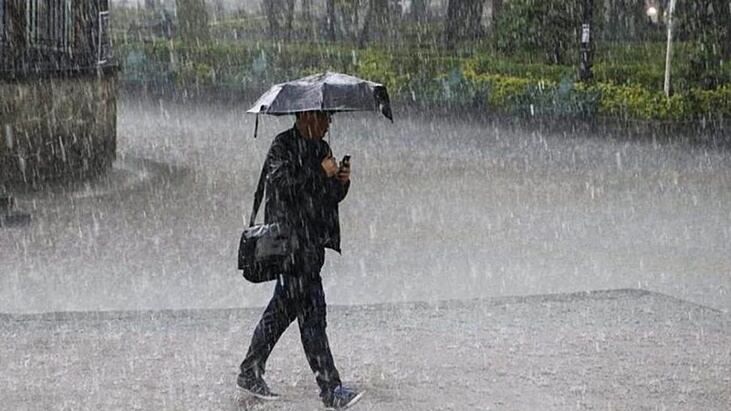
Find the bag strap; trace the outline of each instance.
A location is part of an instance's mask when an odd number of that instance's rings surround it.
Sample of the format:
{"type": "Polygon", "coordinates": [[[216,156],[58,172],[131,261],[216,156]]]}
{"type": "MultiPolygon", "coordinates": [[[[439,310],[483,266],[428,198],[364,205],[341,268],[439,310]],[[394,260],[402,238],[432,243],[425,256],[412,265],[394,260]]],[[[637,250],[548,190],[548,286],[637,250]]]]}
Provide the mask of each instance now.
{"type": "Polygon", "coordinates": [[[266,182],[266,172],[268,163],[267,158],[264,163],[259,179],[256,192],[255,194],[253,208],[250,219],[249,226],[250,227],[255,225],[255,220],[262,201],[263,199],[266,182]]]}

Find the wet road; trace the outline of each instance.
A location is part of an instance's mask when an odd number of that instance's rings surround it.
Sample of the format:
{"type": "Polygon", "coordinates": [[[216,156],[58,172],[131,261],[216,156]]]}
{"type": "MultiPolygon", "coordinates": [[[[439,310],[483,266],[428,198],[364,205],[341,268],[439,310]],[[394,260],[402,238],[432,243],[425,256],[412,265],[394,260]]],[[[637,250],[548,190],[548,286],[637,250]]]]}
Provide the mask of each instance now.
{"type": "MultiPolygon", "coordinates": [[[[328,302],[336,304],[437,300],[619,288],[649,289],[724,310],[731,311],[731,153],[687,144],[574,133],[527,131],[484,122],[417,114],[398,117],[395,125],[368,113],[336,116],[330,141],[336,156],[352,155],[354,186],[341,208],[343,256],[330,252],[323,273],[328,302]]],[[[272,135],[291,125],[292,118],[263,118],[257,140],[252,139],[253,119],[242,114],[247,105],[173,104],[125,99],[119,104],[118,141],[119,160],[109,178],[63,191],[18,194],[19,207],[33,213],[33,225],[22,229],[0,229],[0,312],[185,308],[219,308],[265,305],[272,286],[246,284],[234,267],[239,232],[250,211],[255,182],[272,135]]]]}

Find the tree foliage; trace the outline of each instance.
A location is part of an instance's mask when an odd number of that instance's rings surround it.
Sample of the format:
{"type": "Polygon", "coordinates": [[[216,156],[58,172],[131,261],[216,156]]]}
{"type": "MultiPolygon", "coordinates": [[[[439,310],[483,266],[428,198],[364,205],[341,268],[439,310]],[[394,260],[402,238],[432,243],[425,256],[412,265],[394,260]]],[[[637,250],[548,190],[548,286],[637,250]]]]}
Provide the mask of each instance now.
{"type": "MultiPolygon", "coordinates": [[[[662,41],[664,37],[663,30],[657,25],[652,23],[647,15],[647,7],[650,3],[644,0],[603,0],[601,5],[596,4],[598,0],[595,0],[595,9],[602,11],[601,19],[605,25],[600,36],[605,40],[610,41],[662,41]]],[[[666,3],[666,0],[661,0],[662,3],[666,3]]]]}
{"type": "MultiPolygon", "coordinates": [[[[579,38],[582,22],[583,9],[586,1],[574,0],[569,2],[558,0],[522,0],[500,1],[493,0],[494,22],[493,43],[500,52],[511,54],[517,51],[531,53],[541,57],[543,61],[553,64],[573,64],[578,62],[579,38]]],[[[604,30],[609,24],[605,20],[611,12],[611,6],[618,0],[590,0],[593,4],[592,27],[592,38],[594,42],[603,36],[604,30]]],[[[636,11],[628,11],[631,15],[636,11]]]]}
{"type": "Polygon", "coordinates": [[[367,41],[381,40],[387,38],[392,30],[392,14],[390,9],[388,0],[368,0],[369,8],[365,20],[364,25],[359,38],[359,42],[362,47],[367,41]]]}
{"type": "Polygon", "coordinates": [[[445,32],[445,39],[448,46],[454,46],[457,41],[462,40],[475,40],[483,35],[483,30],[481,21],[483,10],[484,0],[450,0],[447,9],[447,18],[445,32]]]}
{"type": "Polygon", "coordinates": [[[178,32],[183,40],[190,42],[204,42],[210,40],[209,23],[208,11],[207,11],[204,0],[176,0],[176,6],[178,21],[178,32]]]}
{"type": "Polygon", "coordinates": [[[497,36],[497,47],[504,52],[510,52],[518,49],[540,53],[544,56],[546,61],[556,64],[566,64],[572,51],[578,48],[578,33],[581,23],[581,3],[577,1],[567,4],[563,1],[525,0],[513,0],[505,4],[499,18],[497,36]]]}
{"type": "Polygon", "coordinates": [[[707,87],[715,87],[723,80],[719,74],[724,63],[731,59],[731,2],[727,0],[698,0],[694,1],[678,1],[675,16],[677,20],[679,37],[695,44],[695,51],[692,61],[696,73],[703,78],[697,79],[707,87]]]}
{"type": "Polygon", "coordinates": [[[269,37],[275,39],[283,38],[290,41],[293,33],[293,24],[295,4],[295,0],[262,0],[262,6],[267,19],[269,30],[269,37]]]}

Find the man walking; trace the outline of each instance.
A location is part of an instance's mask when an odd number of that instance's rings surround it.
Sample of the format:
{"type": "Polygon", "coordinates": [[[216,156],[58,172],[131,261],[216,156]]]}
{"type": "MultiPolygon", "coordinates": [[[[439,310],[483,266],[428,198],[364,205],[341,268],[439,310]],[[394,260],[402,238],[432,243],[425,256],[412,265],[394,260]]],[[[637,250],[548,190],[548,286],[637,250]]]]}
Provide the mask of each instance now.
{"type": "Polygon", "coordinates": [[[343,387],[331,353],[326,333],[326,306],[320,271],[323,265],[326,247],[340,252],[338,205],[345,197],[350,185],[350,166],[345,160],[339,165],[333,157],[328,144],[323,139],[328,130],[331,119],[330,113],[320,111],[298,112],[294,127],[278,135],[273,142],[266,159],[267,178],[265,212],[265,223],[277,222],[287,224],[297,236],[299,246],[294,258],[294,271],[279,276],[273,295],[254,332],[248,352],[240,367],[237,386],[261,399],[273,400],[279,397],[269,389],[263,378],[268,357],[281,335],[296,318],[298,322],[302,342],[306,356],[320,389],[320,396],[327,408],[344,409],[358,401],[362,394],[343,387]]]}

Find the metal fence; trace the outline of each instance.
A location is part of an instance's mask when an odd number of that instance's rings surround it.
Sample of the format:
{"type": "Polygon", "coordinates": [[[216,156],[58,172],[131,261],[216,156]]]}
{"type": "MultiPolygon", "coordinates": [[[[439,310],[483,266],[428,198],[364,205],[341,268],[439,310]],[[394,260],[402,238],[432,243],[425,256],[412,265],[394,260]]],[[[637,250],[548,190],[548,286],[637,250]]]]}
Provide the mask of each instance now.
{"type": "Polygon", "coordinates": [[[0,0],[0,77],[16,77],[34,73],[69,71],[93,68],[111,64],[112,56],[111,40],[109,34],[109,11],[108,0],[0,0]]]}

